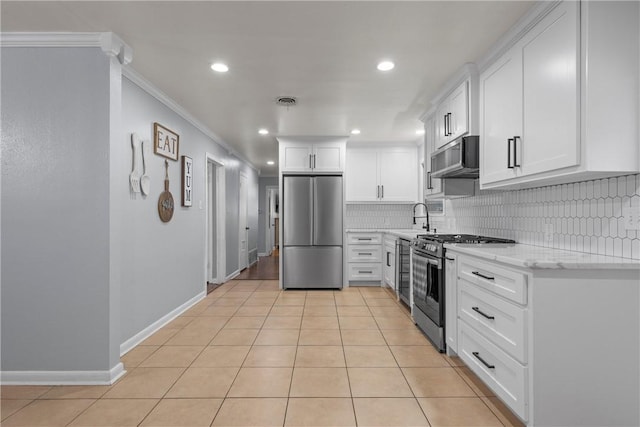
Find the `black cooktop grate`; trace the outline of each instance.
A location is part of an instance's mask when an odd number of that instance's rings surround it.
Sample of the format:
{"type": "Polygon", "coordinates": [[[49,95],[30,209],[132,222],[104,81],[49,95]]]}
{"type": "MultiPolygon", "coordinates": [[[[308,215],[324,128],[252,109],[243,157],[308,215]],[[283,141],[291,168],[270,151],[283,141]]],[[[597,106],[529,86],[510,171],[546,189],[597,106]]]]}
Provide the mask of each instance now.
{"type": "Polygon", "coordinates": [[[442,243],[515,243],[514,240],[491,237],[467,234],[428,234],[423,235],[418,235],[417,238],[421,240],[434,241],[442,243]]]}

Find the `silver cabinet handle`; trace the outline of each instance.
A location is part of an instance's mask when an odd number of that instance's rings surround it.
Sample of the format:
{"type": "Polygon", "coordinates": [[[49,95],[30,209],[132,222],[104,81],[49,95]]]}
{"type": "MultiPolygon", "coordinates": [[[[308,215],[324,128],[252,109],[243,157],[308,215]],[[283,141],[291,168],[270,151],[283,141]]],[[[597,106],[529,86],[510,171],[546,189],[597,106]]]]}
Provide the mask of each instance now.
{"type": "Polygon", "coordinates": [[[309,158],[309,169],[310,169],[314,168],[312,166],[312,156],[310,153],[309,158]]]}
{"type": "Polygon", "coordinates": [[[357,254],[361,255],[365,255],[372,256],[372,253],[364,253],[360,252],[357,254]]]}
{"type": "Polygon", "coordinates": [[[514,136],[513,139],[513,156],[514,160],[513,165],[515,167],[521,167],[521,165],[517,163],[517,140],[522,138],[519,136],[514,136]]]}
{"type": "Polygon", "coordinates": [[[381,188],[381,197],[383,200],[384,196],[384,185],[382,185],[381,188]]]}
{"type": "Polygon", "coordinates": [[[371,270],[365,271],[359,270],[358,272],[362,274],[372,274],[372,271],[371,270]]]}
{"type": "Polygon", "coordinates": [[[313,169],[317,168],[316,167],[316,156],[314,153],[313,158],[313,169]]]}

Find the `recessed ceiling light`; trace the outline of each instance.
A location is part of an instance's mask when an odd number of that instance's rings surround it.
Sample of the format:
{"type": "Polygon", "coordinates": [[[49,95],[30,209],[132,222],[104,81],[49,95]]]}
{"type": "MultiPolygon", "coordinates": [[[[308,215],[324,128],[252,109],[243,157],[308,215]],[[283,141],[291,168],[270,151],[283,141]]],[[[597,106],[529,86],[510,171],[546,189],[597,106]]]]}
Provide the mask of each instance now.
{"type": "Polygon", "coordinates": [[[418,135],[422,135],[425,134],[425,130],[423,129],[419,129],[414,132],[418,135]]]}
{"type": "Polygon", "coordinates": [[[389,61],[382,61],[377,65],[377,69],[381,71],[388,71],[392,70],[395,66],[395,64],[393,62],[389,61]]]}
{"type": "Polygon", "coordinates": [[[273,165],[276,163],[273,161],[267,161],[267,165],[273,165]]]}
{"type": "Polygon", "coordinates": [[[358,129],[353,129],[351,132],[351,134],[356,135],[360,134],[362,132],[358,129]]]}
{"type": "Polygon", "coordinates": [[[259,129],[258,133],[261,135],[265,135],[269,134],[269,131],[267,129],[261,128],[263,129],[259,129]]]}
{"type": "Polygon", "coordinates": [[[214,71],[223,73],[228,71],[229,69],[227,65],[223,63],[219,62],[217,62],[211,65],[211,69],[214,71]]]}

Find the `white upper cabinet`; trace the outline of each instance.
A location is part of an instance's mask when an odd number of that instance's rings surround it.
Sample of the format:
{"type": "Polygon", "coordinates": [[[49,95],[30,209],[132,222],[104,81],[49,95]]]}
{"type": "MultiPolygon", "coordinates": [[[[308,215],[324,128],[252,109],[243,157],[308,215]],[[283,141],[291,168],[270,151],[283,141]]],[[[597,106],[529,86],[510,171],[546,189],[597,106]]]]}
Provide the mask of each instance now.
{"type": "Polygon", "coordinates": [[[504,53],[480,74],[480,132],[481,156],[480,179],[481,188],[531,187],[636,172],[640,169],[637,118],[639,114],[638,90],[640,69],[639,64],[640,38],[638,2],[583,2],[565,1],[548,11],[504,53]]]}
{"type": "Polygon", "coordinates": [[[459,137],[469,132],[469,95],[468,82],[465,81],[457,87],[437,106],[435,116],[435,148],[438,148],[459,137]]]}
{"type": "Polygon", "coordinates": [[[280,144],[280,171],[289,173],[293,172],[316,173],[336,173],[344,171],[346,138],[342,137],[329,137],[325,138],[317,137],[300,137],[296,138],[292,137],[278,137],[280,144]]]}
{"type": "Polygon", "coordinates": [[[362,149],[347,149],[346,173],[346,201],[351,202],[415,202],[418,198],[418,164],[416,147],[396,147],[392,148],[362,149]]]}
{"type": "Polygon", "coordinates": [[[431,178],[431,154],[436,150],[435,145],[435,120],[433,116],[426,120],[424,125],[425,133],[424,137],[425,151],[425,172],[426,172],[424,189],[425,194],[425,198],[429,196],[437,194],[441,192],[441,180],[436,178],[431,178]]]}
{"type": "Polygon", "coordinates": [[[483,96],[481,100],[481,138],[480,169],[483,183],[500,181],[516,177],[516,171],[514,159],[514,136],[522,136],[522,63],[521,49],[512,49],[480,76],[480,89],[483,96]]]}
{"type": "Polygon", "coordinates": [[[379,200],[379,188],[377,162],[378,151],[371,149],[360,149],[356,150],[348,149],[347,154],[346,189],[346,200],[354,202],[366,202],[379,200]]]}

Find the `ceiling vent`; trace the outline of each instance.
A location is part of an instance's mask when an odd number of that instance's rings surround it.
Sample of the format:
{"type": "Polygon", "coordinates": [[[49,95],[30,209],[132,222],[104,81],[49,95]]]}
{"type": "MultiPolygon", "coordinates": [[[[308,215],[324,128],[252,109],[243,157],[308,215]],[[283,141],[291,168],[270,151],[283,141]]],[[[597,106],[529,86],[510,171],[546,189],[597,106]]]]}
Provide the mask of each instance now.
{"type": "Polygon", "coordinates": [[[297,102],[296,98],[289,96],[281,96],[283,97],[278,97],[276,100],[276,104],[282,106],[290,107],[294,106],[298,103],[297,102]]]}

